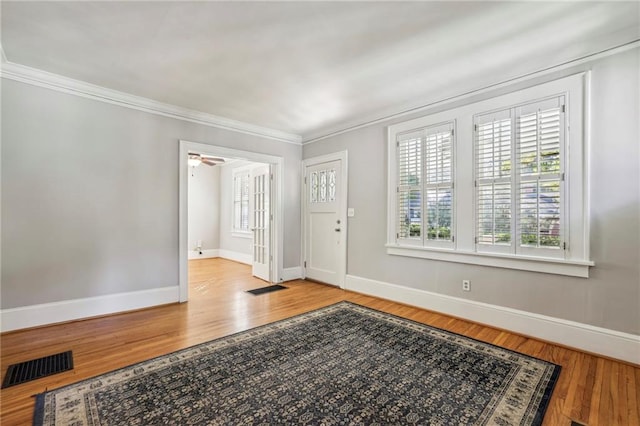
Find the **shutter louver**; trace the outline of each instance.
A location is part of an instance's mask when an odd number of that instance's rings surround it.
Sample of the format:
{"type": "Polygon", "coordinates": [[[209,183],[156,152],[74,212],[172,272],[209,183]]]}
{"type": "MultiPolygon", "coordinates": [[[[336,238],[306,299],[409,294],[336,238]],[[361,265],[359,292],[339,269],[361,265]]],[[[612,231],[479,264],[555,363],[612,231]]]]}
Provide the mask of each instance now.
{"type": "Polygon", "coordinates": [[[452,200],[452,125],[427,128],[427,134],[425,140],[425,154],[424,158],[425,180],[425,207],[427,219],[426,223],[427,227],[426,239],[431,240],[451,240],[452,200]]]}
{"type": "Polygon", "coordinates": [[[511,119],[495,117],[478,125],[476,139],[476,177],[477,181],[476,196],[476,221],[477,243],[484,245],[511,245],[512,191],[511,173],[512,175],[511,158],[512,151],[511,144],[511,119]]]}
{"type": "Polygon", "coordinates": [[[422,171],[421,164],[422,142],[422,137],[421,133],[413,132],[414,133],[398,136],[397,147],[398,175],[397,180],[398,184],[397,193],[397,230],[398,238],[421,238],[421,181],[422,171]]]}
{"type": "Polygon", "coordinates": [[[519,184],[519,205],[518,218],[520,238],[520,247],[535,247],[560,248],[561,244],[560,225],[560,202],[561,171],[560,158],[561,132],[561,111],[560,106],[547,109],[539,109],[531,113],[522,114],[518,118],[518,131],[517,138],[518,142],[519,184]]]}

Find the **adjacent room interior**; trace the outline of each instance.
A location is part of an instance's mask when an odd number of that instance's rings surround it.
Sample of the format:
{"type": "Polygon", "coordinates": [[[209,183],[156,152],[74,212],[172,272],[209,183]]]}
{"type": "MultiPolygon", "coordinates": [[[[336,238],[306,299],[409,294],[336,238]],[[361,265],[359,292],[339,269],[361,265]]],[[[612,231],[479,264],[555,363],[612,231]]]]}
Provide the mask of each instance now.
{"type": "Polygon", "coordinates": [[[22,2],[1,0],[1,143],[0,326],[2,379],[0,418],[1,424],[279,424],[304,423],[600,425],[640,425],[640,2],[22,2]]]}

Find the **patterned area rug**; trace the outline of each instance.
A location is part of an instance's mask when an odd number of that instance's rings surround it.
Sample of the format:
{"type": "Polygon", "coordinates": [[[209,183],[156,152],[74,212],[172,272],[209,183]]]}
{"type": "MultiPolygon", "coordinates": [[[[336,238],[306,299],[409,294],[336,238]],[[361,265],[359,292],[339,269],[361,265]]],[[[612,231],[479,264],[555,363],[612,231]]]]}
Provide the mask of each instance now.
{"type": "Polygon", "coordinates": [[[55,425],[260,424],[317,424],[332,425],[355,424],[463,424],[540,425],[561,367],[472,339],[346,302],[342,302],[322,309],[189,348],[42,394],[37,396],[34,424],[55,425]]]}

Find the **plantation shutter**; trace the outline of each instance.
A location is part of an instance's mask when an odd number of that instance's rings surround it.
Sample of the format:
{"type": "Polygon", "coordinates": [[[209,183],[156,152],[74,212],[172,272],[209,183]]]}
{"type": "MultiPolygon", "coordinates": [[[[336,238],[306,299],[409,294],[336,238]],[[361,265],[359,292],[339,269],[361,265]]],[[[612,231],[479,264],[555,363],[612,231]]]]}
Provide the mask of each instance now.
{"type": "Polygon", "coordinates": [[[513,198],[512,165],[512,126],[510,109],[476,117],[475,124],[476,220],[476,242],[479,248],[496,251],[506,251],[510,248],[512,239],[512,202],[513,198]]]}
{"type": "Polygon", "coordinates": [[[439,240],[452,241],[451,227],[452,223],[453,171],[452,166],[453,144],[453,123],[446,124],[427,128],[424,146],[424,176],[426,224],[425,240],[439,240]]]}
{"type": "Polygon", "coordinates": [[[518,194],[517,224],[519,236],[518,243],[520,253],[532,248],[559,249],[563,247],[562,218],[562,182],[563,178],[561,158],[564,144],[564,96],[526,105],[516,109],[517,170],[518,194]]]}
{"type": "Polygon", "coordinates": [[[480,251],[492,251],[537,256],[564,257],[563,213],[563,177],[562,160],[564,153],[564,96],[549,99],[479,116],[475,120],[476,249],[480,251]]]}
{"type": "Polygon", "coordinates": [[[397,239],[406,239],[421,240],[422,234],[422,211],[421,207],[422,193],[422,145],[425,132],[421,130],[397,135],[397,210],[396,214],[397,222],[397,239]]]}

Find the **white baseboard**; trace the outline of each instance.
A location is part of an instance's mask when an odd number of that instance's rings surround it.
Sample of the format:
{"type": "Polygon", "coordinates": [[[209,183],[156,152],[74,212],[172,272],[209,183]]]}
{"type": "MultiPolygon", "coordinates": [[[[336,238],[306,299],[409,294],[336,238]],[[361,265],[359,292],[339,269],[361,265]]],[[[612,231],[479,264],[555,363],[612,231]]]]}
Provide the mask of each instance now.
{"type": "Polygon", "coordinates": [[[282,271],[281,281],[285,282],[302,278],[302,268],[299,266],[295,267],[285,268],[282,271]]]}
{"type": "Polygon", "coordinates": [[[640,336],[571,321],[528,312],[411,288],[351,275],[346,275],[345,289],[411,305],[492,326],[589,352],[633,363],[640,364],[640,336]]]}
{"type": "Polygon", "coordinates": [[[202,250],[202,254],[201,255],[199,251],[194,250],[190,250],[188,253],[188,259],[190,260],[194,259],[213,258],[219,257],[219,249],[204,249],[206,250],[202,250]]]}
{"type": "Polygon", "coordinates": [[[0,310],[1,325],[0,330],[3,332],[51,324],[145,308],[179,301],[179,286],[172,286],[160,288],[101,296],[55,302],[0,310]]]}
{"type": "Polygon", "coordinates": [[[253,261],[252,255],[250,254],[241,253],[222,249],[218,249],[219,257],[231,260],[241,263],[252,265],[253,261]]]}

